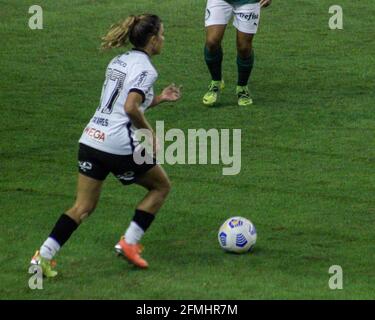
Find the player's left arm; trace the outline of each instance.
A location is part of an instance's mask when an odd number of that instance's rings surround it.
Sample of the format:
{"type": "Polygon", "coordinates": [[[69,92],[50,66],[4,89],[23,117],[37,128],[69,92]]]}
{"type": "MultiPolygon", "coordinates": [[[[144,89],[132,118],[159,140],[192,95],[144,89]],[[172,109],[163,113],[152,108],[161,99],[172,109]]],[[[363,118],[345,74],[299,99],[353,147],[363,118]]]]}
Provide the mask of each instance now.
{"type": "Polygon", "coordinates": [[[154,97],[154,98],[150,106],[151,107],[153,107],[163,102],[172,102],[176,101],[180,99],[182,94],[181,89],[182,91],[182,86],[176,86],[173,82],[172,84],[163,89],[160,95],[154,97]]]}
{"type": "Polygon", "coordinates": [[[261,0],[260,3],[261,8],[266,7],[268,7],[270,4],[271,6],[272,0],[261,0]]]}

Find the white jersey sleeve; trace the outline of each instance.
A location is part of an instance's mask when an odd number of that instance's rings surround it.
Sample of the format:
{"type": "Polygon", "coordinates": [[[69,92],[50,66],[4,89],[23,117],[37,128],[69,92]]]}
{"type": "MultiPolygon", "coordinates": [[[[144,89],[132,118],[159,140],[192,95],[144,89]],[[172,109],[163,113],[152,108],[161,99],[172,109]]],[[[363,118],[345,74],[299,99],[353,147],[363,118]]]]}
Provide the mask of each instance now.
{"type": "Polygon", "coordinates": [[[129,77],[129,92],[135,92],[139,93],[142,97],[142,107],[144,110],[148,108],[152,102],[154,95],[153,89],[153,85],[155,82],[158,76],[155,70],[150,69],[146,69],[144,65],[135,65],[133,68],[132,73],[129,77]]]}

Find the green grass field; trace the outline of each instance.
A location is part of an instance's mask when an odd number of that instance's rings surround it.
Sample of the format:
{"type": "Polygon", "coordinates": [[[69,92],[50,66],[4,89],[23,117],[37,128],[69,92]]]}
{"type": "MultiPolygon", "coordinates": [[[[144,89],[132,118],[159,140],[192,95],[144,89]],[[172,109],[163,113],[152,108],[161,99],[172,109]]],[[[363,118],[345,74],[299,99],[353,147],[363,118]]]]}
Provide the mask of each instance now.
{"type": "Polygon", "coordinates": [[[200,102],[210,80],[203,58],[205,0],[126,1],[120,0],[64,0],[16,1],[0,0],[0,104],[1,108],[0,175],[0,299],[375,299],[375,119],[374,112],[375,46],[371,18],[375,13],[375,2],[368,0],[361,1],[337,0],[344,10],[344,30],[330,30],[328,9],[333,3],[328,0],[274,1],[272,6],[262,12],[261,27],[255,40],[256,64],[250,83],[256,105],[250,108],[237,108],[235,95],[236,73],[235,30],[230,24],[225,39],[224,75],[227,86],[217,108],[206,108],[200,102]],[[130,14],[153,11],[164,19],[166,40],[163,54],[153,59],[160,75],[156,86],[157,92],[172,81],[184,85],[184,96],[180,102],[151,110],[147,115],[152,124],[163,119],[167,128],[242,128],[242,170],[238,176],[222,176],[220,165],[164,165],[174,186],[170,197],[143,240],[146,250],[143,255],[150,262],[150,270],[136,270],[113,254],[113,246],[132,218],[134,207],[145,191],[135,186],[124,188],[112,177],[107,179],[97,210],[79,229],[58,255],[58,278],[44,281],[44,290],[31,290],[28,286],[28,264],[32,255],[45,239],[59,215],[74,202],[77,170],[76,165],[77,143],[82,131],[98,104],[106,65],[120,50],[105,53],[99,52],[100,38],[112,23],[130,14]],[[218,245],[217,232],[223,220],[236,215],[248,217],[257,226],[258,242],[254,253],[246,255],[225,254],[218,245]],[[44,8],[44,30],[28,29],[29,7],[36,2],[44,8]],[[329,290],[330,265],[340,265],[343,269],[343,290],[329,290]]]}

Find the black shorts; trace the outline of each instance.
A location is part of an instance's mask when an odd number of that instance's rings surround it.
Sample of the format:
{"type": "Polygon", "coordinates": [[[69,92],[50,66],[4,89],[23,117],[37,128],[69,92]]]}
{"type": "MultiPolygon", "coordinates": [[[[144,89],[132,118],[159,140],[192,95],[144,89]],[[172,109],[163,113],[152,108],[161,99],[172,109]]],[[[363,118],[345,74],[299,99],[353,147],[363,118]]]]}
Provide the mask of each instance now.
{"type": "MultiPolygon", "coordinates": [[[[105,180],[108,174],[112,173],[122,184],[127,185],[134,183],[137,177],[138,177],[146,172],[156,165],[156,160],[154,157],[150,157],[146,163],[142,164],[138,164],[134,161],[133,154],[129,155],[117,155],[101,151],[81,143],[79,144],[78,161],[79,172],[84,175],[100,181],[105,180]]],[[[144,156],[145,154],[145,149],[138,151],[144,156]]]]}

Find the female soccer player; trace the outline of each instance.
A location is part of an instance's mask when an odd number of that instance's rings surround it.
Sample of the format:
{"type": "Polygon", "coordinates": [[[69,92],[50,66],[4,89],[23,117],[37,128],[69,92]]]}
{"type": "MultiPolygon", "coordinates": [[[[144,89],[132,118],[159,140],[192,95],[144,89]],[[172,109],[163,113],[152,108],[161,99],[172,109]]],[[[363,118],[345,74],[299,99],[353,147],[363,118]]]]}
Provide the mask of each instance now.
{"type": "Polygon", "coordinates": [[[135,136],[136,129],[147,129],[152,133],[154,149],[156,145],[156,137],[144,114],[145,110],[165,101],[177,101],[181,95],[180,88],[172,84],[163,90],[159,96],[154,96],[153,85],[158,76],[150,58],[160,53],[164,42],[164,29],[162,21],[155,15],[145,14],[138,16],[131,16],[119,24],[113,25],[103,40],[102,46],[104,49],[124,47],[129,41],[135,48],[114,58],[108,65],[99,107],[84,130],[79,142],[78,162],[79,168],[77,193],[74,205],[61,215],[49,236],[33,257],[32,263],[41,265],[44,276],[53,277],[58,274],[53,268],[52,259],[70,237],[84,219],[93,212],[98,202],[104,180],[110,172],[124,185],[135,183],[147,189],[147,193],[137,206],[133,219],[119,243],[125,257],[137,267],[147,268],[148,264],[140,255],[141,251],[140,240],[153,221],[156,214],[163,204],[170,190],[170,182],[165,172],[150,154],[151,161],[138,165],[135,156],[145,153],[135,136]]]}
{"type": "Polygon", "coordinates": [[[222,65],[223,53],[221,44],[225,31],[227,25],[232,16],[234,16],[233,24],[237,30],[237,60],[238,78],[236,92],[239,106],[250,106],[253,102],[247,85],[254,63],[254,52],[252,46],[253,38],[257,31],[260,18],[260,8],[270,6],[272,0],[207,0],[205,24],[206,30],[206,41],[204,51],[204,57],[212,79],[207,92],[203,98],[203,105],[212,106],[217,102],[218,94],[224,87],[224,82],[222,79],[222,65]]]}

